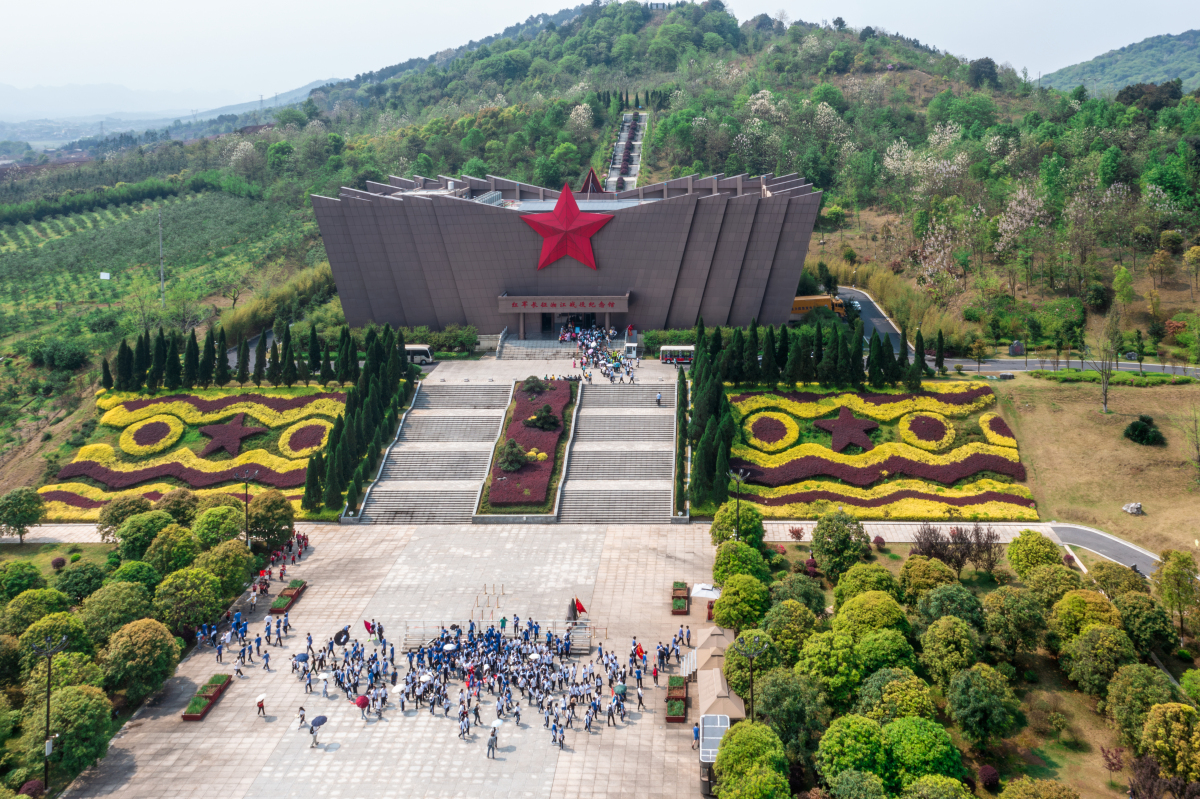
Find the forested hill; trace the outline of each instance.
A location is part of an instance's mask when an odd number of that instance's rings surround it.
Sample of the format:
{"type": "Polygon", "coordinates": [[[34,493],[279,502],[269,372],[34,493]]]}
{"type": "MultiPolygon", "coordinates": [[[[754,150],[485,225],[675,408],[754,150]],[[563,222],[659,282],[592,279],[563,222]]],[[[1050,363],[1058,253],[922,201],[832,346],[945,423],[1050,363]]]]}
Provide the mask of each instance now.
{"type": "Polygon", "coordinates": [[[1041,85],[1067,90],[1082,84],[1091,92],[1110,96],[1114,95],[1127,85],[1145,83],[1160,83],[1180,78],[1184,92],[1200,88],[1200,30],[1189,30],[1179,35],[1159,35],[1109,52],[1088,61],[1070,66],[1043,76],[1041,85]]]}

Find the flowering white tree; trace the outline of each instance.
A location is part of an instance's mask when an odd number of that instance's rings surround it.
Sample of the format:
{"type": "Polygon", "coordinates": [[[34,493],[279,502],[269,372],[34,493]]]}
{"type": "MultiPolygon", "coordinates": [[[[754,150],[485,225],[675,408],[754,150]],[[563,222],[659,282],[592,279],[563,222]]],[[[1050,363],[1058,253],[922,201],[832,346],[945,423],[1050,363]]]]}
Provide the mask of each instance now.
{"type": "Polygon", "coordinates": [[[1005,209],[998,222],[998,231],[999,237],[996,247],[997,252],[1003,256],[1015,257],[1018,248],[1027,250],[1025,261],[1027,265],[1026,286],[1032,286],[1032,274],[1034,266],[1034,253],[1036,240],[1042,229],[1050,221],[1044,202],[1029,184],[1022,184],[1009,196],[1005,209]]]}
{"type": "Polygon", "coordinates": [[[576,136],[581,138],[587,135],[592,130],[593,124],[593,111],[590,105],[584,104],[580,104],[573,108],[568,119],[568,127],[576,136]]]}

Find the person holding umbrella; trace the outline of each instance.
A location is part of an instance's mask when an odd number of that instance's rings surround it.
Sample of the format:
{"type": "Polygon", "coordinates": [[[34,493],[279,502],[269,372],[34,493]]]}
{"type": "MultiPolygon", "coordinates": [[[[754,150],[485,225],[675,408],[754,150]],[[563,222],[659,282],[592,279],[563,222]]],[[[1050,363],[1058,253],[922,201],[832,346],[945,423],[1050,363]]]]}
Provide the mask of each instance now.
{"type": "Polygon", "coordinates": [[[359,696],[354,702],[360,710],[362,720],[366,721],[366,709],[370,703],[366,696],[359,696]]]}
{"type": "Polygon", "coordinates": [[[317,746],[318,742],[317,736],[319,727],[324,724],[327,720],[326,716],[321,715],[314,718],[310,726],[310,733],[312,737],[310,748],[317,746]]]}

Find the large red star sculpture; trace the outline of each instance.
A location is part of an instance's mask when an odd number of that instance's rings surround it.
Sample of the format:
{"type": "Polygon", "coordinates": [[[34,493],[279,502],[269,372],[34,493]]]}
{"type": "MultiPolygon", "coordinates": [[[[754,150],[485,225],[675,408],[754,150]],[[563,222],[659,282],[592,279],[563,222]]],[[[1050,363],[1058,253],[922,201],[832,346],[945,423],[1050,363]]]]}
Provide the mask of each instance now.
{"type": "Polygon", "coordinates": [[[836,452],[841,452],[848,444],[855,444],[866,450],[872,449],[873,445],[866,432],[877,428],[878,424],[872,420],[855,418],[849,408],[842,406],[836,419],[814,421],[815,426],[833,434],[832,449],[836,452]]]}
{"type": "Polygon", "coordinates": [[[243,439],[266,432],[268,428],[260,427],[247,427],[242,424],[246,413],[238,413],[226,424],[205,426],[200,428],[201,433],[212,438],[200,453],[201,458],[223,448],[232,455],[237,456],[240,449],[240,444],[243,439]]]}
{"type": "Polygon", "coordinates": [[[590,238],[612,219],[612,215],[580,212],[569,184],[565,184],[553,212],[525,215],[520,218],[544,238],[538,265],[539,270],[564,257],[570,257],[593,269],[597,269],[590,238]]]}

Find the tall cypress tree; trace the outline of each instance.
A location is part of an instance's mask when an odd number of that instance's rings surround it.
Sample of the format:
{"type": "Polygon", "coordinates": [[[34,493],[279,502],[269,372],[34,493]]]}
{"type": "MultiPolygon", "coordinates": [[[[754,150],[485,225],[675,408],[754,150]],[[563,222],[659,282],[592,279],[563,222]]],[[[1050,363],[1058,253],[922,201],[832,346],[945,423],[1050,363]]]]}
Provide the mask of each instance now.
{"type": "Polygon", "coordinates": [[[850,386],[855,384],[855,363],[861,364],[861,357],[855,357],[851,350],[852,332],[844,336],[839,336],[838,378],[837,383],[842,386],[850,386]]]}
{"type": "Polygon", "coordinates": [[[277,340],[273,340],[271,346],[266,375],[266,379],[274,386],[280,385],[282,376],[282,367],[277,340]]]}
{"type": "Polygon", "coordinates": [[[201,386],[206,388],[210,386],[213,382],[216,359],[214,332],[210,326],[205,336],[199,362],[198,381],[201,386]]]}
{"type": "Polygon", "coordinates": [[[165,363],[164,386],[171,391],[177,391],[182,386],[182,372],[179,353],[179,342],[177,337],[172,336],[168,343],[165,363]]]}
{"type": "Polygon", "coordinates": [[[185,388],[190,389],[194,388],[198,380],[199,364],[199,349],[194,328],[190,334],[185,346],[182,381],[185,388]]]}
{"type": "Polygon", "coordinates": [[[165,378],[165,372],[168,347],[168,341],[164,329],[160,326],[158,333],[154,340],[153,352],[151,365],[147,380],[147,387],[154,392],[162,385],[165,378]]]}
{"type": "Polygon", "coordinates": [[[800,350],[799,357],[799,367],[798,380],[806,386],[814,381],[816,364],[813,353],[814,348],[813,335],[802,330],[797,346],[800,350]]]}
{"type": "Polygon", "coordinates": [[[331,450],[326,465],[326,472],[324,482],[324,504],[327,509],[338,510],[341,506],[341,492],[342,480],[340,450],[340,446],[335,450],[331,450]]]}
{"type": "Polygon", "coordinates": [[[824,339],[824,333],[819,317],[815,325],[815,330],[813,338],[813,357],[814,365],[820,364],[824,357],[824,350],[825,346],[824,339]]]}
{"type": "Polygon", "coordinates": [[[320,478],[324,464],[319,451],[309,458],[306,471],[305,486],[301,506],[304,510],[311,511],[318,510],[322,502],[320,478]]]}
{"type": "Polygon", "coordinates": [[[348,334],[344,334],[339,342],[336,367],[336,378],[339,383],[344,384],[352,382],[353,378],[350,366],[351,360],[349,338],[348,334]]]}
{"type": "Polygon", "coordinates": [[[752,320],[745,342],[745,347],[743,351],[743,368],[742,380],[747,384],[757,384],[762,378],[762,372],[759,361],[760,345],[756,321],[752,320]]]}
{"type": "Polygon", "coordinates": [[[710,365],[717,362],[718,356],[725,345],[723,339],[722,329],[719,327],[713,329],[712,335],[708,339],[708,362],[710,365]]]}
{"type": "Polygon", "coordinates": [[[765,331],[761,368],[762,380],[766,385],[775,386],[779,381],[779,369],[776,359],[776,346],[774,328],[768,325],[765,331]]]}
{"type": "Polygon", "coordinates": [[[218,335],[215,357],[214,382],[216,386],[222,387],[228,384],[232,378],[229,362],[227,342],[225,331],[221,328],[218,335]]]}
{"type": "Polygon", "coordinates": [[[284,349],[282,356],[282,371],[281,376],[283,384],[290,388],[297,380],[297,375],[296,360],[292,350],[292,344],[290,334],[285,337],[284,349]]]}
{"type": "Polygon", "coordinates": [[[343,487],[348,484],[353,474],[355,458],[353,456],[354,443],[352,439],[352,425],[348,424],[344,435],[338,449],[339,466],[341,471],[342,479],[340,486],[343,487]]]}
{"type": "Polygon", "coordinates": [[[122,391],[131,391],[133,362],[132,354],[125,338],[123,338],[118,348],[117,361],[117,373],[115,383],[117,390],[122,391]]]}
{"type": "Polygon", "coordinates": [[[882,363],[881,354],[881,341],[877,330],[873,330],[869,344],[867,368],[867,379],[870,386],[876,389],[882,388],[886,381],[886,371],[882,363]]]}
{"type": "Polygon", "coordinates": [[[791,336],[787,324],[782,324],[779,328],[777,336],[777,348],[775,360],[777,366],[781,371],[784,370],[789,358],[790,340],[791,336]]]}
{"type": "Polygon", "coordinates": [[[320,365],[319,378],[321,385],[326,385],[336,377],[336,373],[334,371],[331,363],[330,350],[330,345],[325,342],[323,356],[320,365]]]}
{"type": "Polygon", "coordinates": [[[942,331],[940,328],[937,335],[935,359],[935,368],[939,374],[945,370],[944,363],[944,340],[942,331]]]}
{"type": "Polygon", "coordinates": [[[902,326],[900,337],[899,352],[896,357],[898,372],[901,376],[906,372],[909,363],[908,354],[908,343],[906,326],[902,326]]]}
{"type": "Polygon", "coordinates": [[[104,389],[112,389],[114,384],[110,369],[109,363],[107,358],[102,359],[102,373],[101,384],[104,389]]]}
{"type": "MultiPolygon", "coordinates": [[[[801,347],[799,342],[789,345],[787,360],[783,368],[783,382],[786,383],[789,390],[794,389],[796,384],[801,378],[801,347]]],[[[788,338],[792,335],[783,327],[783,335],[788,338]]]]}
{"type": "Polygon", "coordinates": [[[140,390],[144,384],[151,360],[149,331],[147,330],[138,335],[133,353],[132,390],[140,390]]]}
{"type": "Polygon", "coordinates": [[[864,327],[861,318],[855,324],[853,336],[849,342],[851,384],[857,387],[861,387],[866,379],[862,354],[864,337],[863,333],[864,327]]]}
{"type": "Polygon", "coordinates": [[[321,366],[321,351],[320,342],[317,333],[315,324],[310,325],[308,348],[308,362],[309,368],[312,373],[317,373],[321,366]]]}
{"type": "Polygon", "coordinates": [[[730,345],[727,350],[728,354],[727,370],[723,378],[735,384],[742,384],[744,373],[744,362],[745,338],[741,328],[735,328],[731,337],[730,345]]]}
{"type": "Polygon", "coordinates": [[[255,356],[253,370],[251,378],[256,386],[261,386],[265,376],[267,367],[266,337],[265,332],[259,335],[255,350],[255,356]]]}
{"type": "Polygon", "coordinates": [[[817,382],[823,387],[831,387],[835,384],[837,377],[837,340],[835,331],[835,337],[828,347],[824,347],[823,359],[817,364],[816,371],[817,382]]]}
{"type": "Polygon", "coordinates": [[[890,336],[888,333],[880,338],[880,356],[879,354],[880,365],[885,381],[889,384],[894,386],[898,383],[901,377],[899,369],[899,365],[896,359],[890,336]]]}
{"type": "Polygon", "coordinates": [[[715,454],[716,420],[710,418],[706,425],[705,430],[693,452],[691,478],[689,489],[693,506],[703,504],[708,498],[711,491],[713,475],[712,471],[715,454]]]}
{"type": "Polygon", "coordinates": [[[236,372],[233,379],[242,387],[250,379],[249,360],[249,347],[248,342],[244,338],[239,344],[237,357],[236,372]]]}
{"type": "Polygon", "coordinates": [[[921,331],[918,329],[916,333],[914,344],[913,364],[919,364],[921,374],[924,375],[925,363],[925,347],[921,331]]]}

